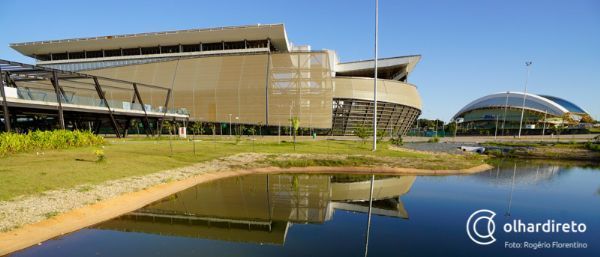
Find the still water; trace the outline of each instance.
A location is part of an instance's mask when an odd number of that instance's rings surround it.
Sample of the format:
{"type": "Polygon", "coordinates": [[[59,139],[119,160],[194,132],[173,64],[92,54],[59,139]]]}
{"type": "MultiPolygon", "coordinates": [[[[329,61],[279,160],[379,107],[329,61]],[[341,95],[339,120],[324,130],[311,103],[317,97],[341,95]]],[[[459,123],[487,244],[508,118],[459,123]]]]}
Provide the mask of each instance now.
{"type": "Polygon", "coordinates": [[[515,163],[506,161],[489,171],[469,176],[397,176],[393,177],[375,176],[371,193],[371,175],[254,175],[225,179],[199,185],[156,202],[141,209],[114,219],[15,253],[13,256],[269,256],[504,256],[600,256],[600,167],[569,167],[537,162],[525,162],[515,163]],[[582,233],[506,233],[501,226],[516,219],[526,222],[545,222],[549,219],[565,222],[585,223],[587,230],[582,233]],[[473,212],[480,209],[488,209],[495,212],[495,242],[488,245],[477,245],[466,234],[466,221],[473,212]],[[555,249],[506,248],[506,242],[576,242],[588,244],[586,249],[555,249]]]}

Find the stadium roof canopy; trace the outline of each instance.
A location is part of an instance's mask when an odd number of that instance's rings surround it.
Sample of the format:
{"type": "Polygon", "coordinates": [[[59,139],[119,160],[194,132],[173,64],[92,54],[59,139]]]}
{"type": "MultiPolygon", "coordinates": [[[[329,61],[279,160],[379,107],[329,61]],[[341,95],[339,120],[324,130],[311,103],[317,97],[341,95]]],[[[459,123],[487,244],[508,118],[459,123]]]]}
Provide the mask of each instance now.
{"type": "MultiPolygon", "coordinates": [[[[421,59],[421,55],[411,55],[407,56],[403,56],[378,59],[378,77],[384,79],[400,80],[404,81],[409,73],[413,70],[416,65],[421,59]]],[[[355,61],[350,62],[338,63],[335,69],[337,76],[374,77],[374,59],[369,60],[355,61]]]]}
{"type": "Polygon", "coordinates": [[[519,92],[501,92],[482,97],[471,102],[461,109],[453,118],[454,119],[461,117],[465,113],[476,109],[493,108],[504,108],[505,106],[509,108],[522,108],[524,95],[526,95],[525,108],[529,110],[537,111],[542,113],[546,112],[551,115],[560,116],[568,112],[578,114],[588,114],[585,110],[571,102],[561,98],[550,96],[519,92]]]}
{"type": "Polygon", "coordinates": [[[24,55],[32,57],[35,55],[82,51],[94,51],[104,49],[148,47],[159,45],[194,44],[201,43],[229,42],[249,40],[262,40],[269,39],[275,48],[281,51],[289,51],[289,46],[285,29],[284,24],[259,24],[255,25],[238,26],[198,29],[129,34],[69,39],[16,43],[9,44],[11,47],[24,55]]]}

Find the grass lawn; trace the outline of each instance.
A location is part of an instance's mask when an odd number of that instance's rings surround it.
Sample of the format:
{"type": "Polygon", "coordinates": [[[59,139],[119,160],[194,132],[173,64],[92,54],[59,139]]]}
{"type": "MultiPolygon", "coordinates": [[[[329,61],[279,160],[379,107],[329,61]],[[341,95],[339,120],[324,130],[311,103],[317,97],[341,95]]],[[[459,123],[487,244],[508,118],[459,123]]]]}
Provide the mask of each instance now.
{"type": "MultiPolygon", "coordinates": [[[[245,139],[237,144],[234,140],[202,138],[195,143],[196,155],[193,151],[193,142],[185,140],[174,140],[170,143],[164,140],[142,139],[109,139],[103,150],[106,158],[103,162],[95,162],[96,156],[93,152],[100,147],[88,147],[15,154],[1,159],[0,176],[0,200],[8,200],[17,196],[35,194],[54,189],[67,188],[83,184],[95,184],[109,180],[151,173],[244,152],[271,153],[301,153],[363,155],[375,158],[396,158],[409,167],[432,169],[457,168],[466,168],[481,164],[481,159],[458,156],[443,156],[403,151],[388,150],[388,143],[380,143],[378,152],[372,153],[370,144],[353,141],[332,141],[326,140],[298,142],[294,152],[292,143],[286,142],[261,141],[258,136],[256,141],[245,139]],[[174,152],[171,156],[171,145],[174,152]]],[[[361,164],[364,160],[368,166],[372,163],[372,158],[353,159],[353,164],[361,164]]],[[[329,165],[345,165],[349,162],[323,162],[315,161],[316,164],[329,165]]]]}

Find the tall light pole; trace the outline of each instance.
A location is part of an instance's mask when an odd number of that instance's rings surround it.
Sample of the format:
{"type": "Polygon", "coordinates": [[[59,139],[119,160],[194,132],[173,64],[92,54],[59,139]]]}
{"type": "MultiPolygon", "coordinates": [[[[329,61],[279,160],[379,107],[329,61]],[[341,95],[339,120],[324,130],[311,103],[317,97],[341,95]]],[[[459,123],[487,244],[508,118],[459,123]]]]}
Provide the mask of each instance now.
{"type": "Polygon", "coordinates": [[[547,109],[546,109],[544,113],[543,125],[542,136],[542,140],[545,134],[546,125],[547,109]]]}
{"type": "Polygon", "coordinates": [[[504,133],[506,118],[507,112],[508,98],[510,93],[508,90],[506,93],[506,98],[504,108],[504,112],[502,126],[502,136],[506,135],[504,133]]]}
{"type": "Polygon", "coordinates": [[[374,51],[374,105],[373,128],[373,147],[372,151],[377,151],[377,95],[378,61],[378,0],[375,0],[375,28],[374,51]]]}
{"type": "Polygon", "coordinates": [[[239,117],[237,116],[234,118],[236,119],[236,123],[238,132],[237,131],[236,135],[241,135],[241,133],[239,121],[239,117]]]}
{"type": "Polygon", "coordinates": [[[526,61],[525,64],[527,69],[527,73],[525,82],[522,109],[520,120],[519,132],[518,133],[518,138],[521,138],[522,125],[524,116],[525,106],[526,99],[527,93],[527,87],[530,70],[530,67],[532,63],[531,61],[526,61]]]}
{"type": "Polygon", "coordinates": [[[495,129],[494,140],[497,140],[498,124],[499,122],[499,115],[496,115],[496,120],[495,129]]]}

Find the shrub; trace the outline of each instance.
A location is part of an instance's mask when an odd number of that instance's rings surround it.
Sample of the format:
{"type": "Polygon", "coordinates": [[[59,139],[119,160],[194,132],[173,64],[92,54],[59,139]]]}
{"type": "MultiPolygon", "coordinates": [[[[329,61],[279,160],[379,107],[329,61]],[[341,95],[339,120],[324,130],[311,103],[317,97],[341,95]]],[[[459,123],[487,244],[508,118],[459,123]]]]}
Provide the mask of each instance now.
{"type": "Polygon", "coordinates": [[[428,143],[438,143],[440,140],[438,136],[434,136],[428,140],[428,143]]]}
{"type": "Polygon", "coordinates": [[[500,157],[505,155],[504,154],[502,151],[503,150],[498,149],[489,149],[491,150],[487,150],[486,149],[485,154],[492,156],[500,157]]]}
{"type": "Polygon", "coordinates": [[[378,130],[377,133],[377,143],[382,142],[382,141],[387,135],[387,131],[385,130],[378,130]]]}
{"type": "Polygon", "coordinates": [[[81,131],[55,130],[53,131],[35,131],[24,134],[15,133],[11,132],[7,133],[0,133],[0,156],[6,156],[10,154],[39,150],[56,149],[62,149],[74,147],[78,147],[100,145],[104,143],[104,138],[96,135],[89,131],[81,131]]]}
{"type": "Polygon", "coordinates": [[[363,144],[365,144],[367,139],[371,136],[372,132],[370,128],[365,126],[366,125],[362,125],[355,128],[354,133],[354,134],[362,140],[363,144]]]}
{"type": "Polygon", "coordinates": [[[103,150],[102,149],[98,149],[94,151],[94,153],[96,156],[96,162],[100,162],[105,160],[105,154],[103,150]]]}
{"type": "Polygon", "coordinates": [[[403,139],[401,135],[400,135],[396,138],[392,138],[390,139],[390,143],[392,143],[394,145],[398,146],[402,146],[403,144],[403,139]]]}

